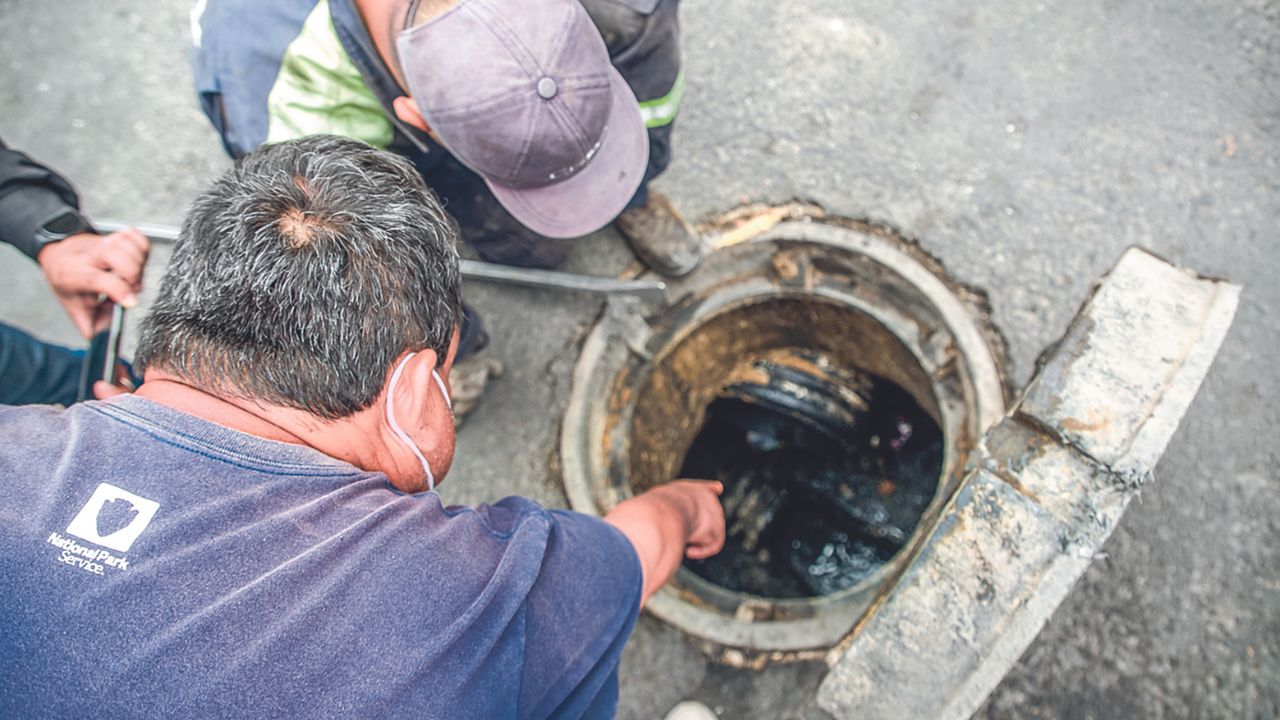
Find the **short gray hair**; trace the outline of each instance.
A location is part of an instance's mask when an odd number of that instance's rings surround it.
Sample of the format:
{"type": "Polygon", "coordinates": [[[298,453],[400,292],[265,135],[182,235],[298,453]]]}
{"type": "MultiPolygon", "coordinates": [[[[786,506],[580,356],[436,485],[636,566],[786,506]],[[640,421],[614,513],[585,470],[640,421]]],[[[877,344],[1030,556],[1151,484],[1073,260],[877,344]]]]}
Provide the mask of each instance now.
{"type": "Polygon", "coordinates": [[[143,367],[160,368],[202,389],[302,409],[332,420],[366,408],[378,397],[392,363],[405,351],[432,349],[444,363],[461,307],[456,225],[409,162],[354,140],[322,135],[265,146],[243,157],[195,201],[186,219],[157,300],[143,324],[136,360],[143,367]]]}

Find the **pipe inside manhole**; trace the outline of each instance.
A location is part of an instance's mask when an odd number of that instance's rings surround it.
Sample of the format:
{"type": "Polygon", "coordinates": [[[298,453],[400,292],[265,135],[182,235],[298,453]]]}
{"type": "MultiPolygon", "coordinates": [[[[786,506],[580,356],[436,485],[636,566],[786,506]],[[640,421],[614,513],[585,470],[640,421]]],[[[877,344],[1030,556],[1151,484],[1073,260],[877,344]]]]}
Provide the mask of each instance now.
{"type": "Polygon", "coordinates": [[[833,646],[852,628],[912,552],[957,482],[967,453],[983,430],[1004,412],[996,335],[984,326],[977,307],[913,247],[881,228],[846,222],[786,222],[747,242],[714,251],[691,277],[672,283],[673,305],[659,310],[613,301],[584,344],[562,433],[561,455],[567,492],[574,509],[602,514],[625,498],[677,477],[709,477],[724,480],[728,536],[725,552],[707,561],[688,562],[650,604],[649,610],[715,649],[786,656],[833,646]]]}

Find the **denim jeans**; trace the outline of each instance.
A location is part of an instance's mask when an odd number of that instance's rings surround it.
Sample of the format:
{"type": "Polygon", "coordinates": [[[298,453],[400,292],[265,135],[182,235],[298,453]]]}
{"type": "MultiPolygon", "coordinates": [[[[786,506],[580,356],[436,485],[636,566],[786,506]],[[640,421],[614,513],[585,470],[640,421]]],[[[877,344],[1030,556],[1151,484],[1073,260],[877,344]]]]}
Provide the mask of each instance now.
{"type": "Polygon", "coordinates": [[[84,354],[84,350],[75,350],[41,341],[15,327],[0,323],[0,404],[18,405],[23,404],[59,404],[69,406],[75,402],[84,354]]]}

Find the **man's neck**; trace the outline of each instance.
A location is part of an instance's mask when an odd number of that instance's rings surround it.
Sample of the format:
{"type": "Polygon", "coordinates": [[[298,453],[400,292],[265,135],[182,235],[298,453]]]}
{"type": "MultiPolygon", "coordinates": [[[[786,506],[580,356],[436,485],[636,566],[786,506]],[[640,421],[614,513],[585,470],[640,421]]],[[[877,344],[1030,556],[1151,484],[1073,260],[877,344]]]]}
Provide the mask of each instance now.
{"type": "Polygon", "coordinates": [[[314,447],[306,438],[310,433],[294,426],[298,424],[297,419],[288,416],[294,411],[238,398],[227,398],[202,389],[165,374],[149,371],[145,382],[137,390],[136,395],[227,428],[265,439],[314,447]]]}
{"type": "Polygon", "coordinates": [[[416,492],[424,482],[417,459],[401,447],[380,415],[378,404],[337,420],[327,420],[306,411],[223,394],[192,385],[162,370],[148,367],[143,383],[135,394],[148,400],[233,430],[265,439],[305,446],[364,470],[384,472],[395,486],[407,492],[416,492]]]}
{"type": "Polygon", "coordinates": [[[401,23],[408,1],[404,0],[354,0],[353,4],[358,11],[381,59],[399,85],[403,88],[405,84],[395,57],[395,36],[401,23]]]}

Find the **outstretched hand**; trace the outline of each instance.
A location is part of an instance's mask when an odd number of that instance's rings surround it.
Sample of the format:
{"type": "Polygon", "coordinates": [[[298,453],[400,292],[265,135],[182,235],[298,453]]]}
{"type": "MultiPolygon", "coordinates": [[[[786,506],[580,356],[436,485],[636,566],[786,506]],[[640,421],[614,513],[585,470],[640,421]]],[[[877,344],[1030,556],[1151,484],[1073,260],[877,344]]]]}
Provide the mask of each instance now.
{"type": "Polygon", "coordinates": [[[110,303],[101,302],[101,295],[127,308],[136,306],[142,281],[142,274],[149,251],[149,241],[137,229],[130,228],[108,235],[80,234],[46,245],[36,258],[55,294],[80,333],[87,339],[97,330],[107,326],[110,320],[110,303]]]}
{"type": "Polygon", "coordinates": [[[719,553],[723,548],[726,533],[724,511],[719,499],[725,489],[719,481],[695,480],[677,480],[660,486],[660,492],[680,494],[682,504],[687,508],[686,512],[689,522],[689,529],[684,550],[685,556],[691,559],[705,559],[719,553]]]}

